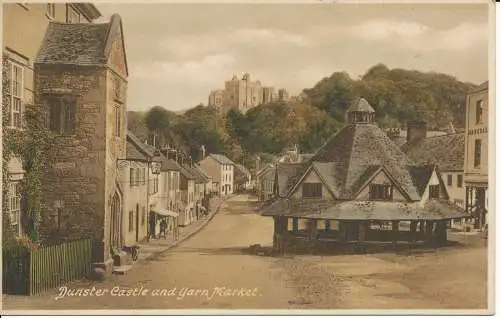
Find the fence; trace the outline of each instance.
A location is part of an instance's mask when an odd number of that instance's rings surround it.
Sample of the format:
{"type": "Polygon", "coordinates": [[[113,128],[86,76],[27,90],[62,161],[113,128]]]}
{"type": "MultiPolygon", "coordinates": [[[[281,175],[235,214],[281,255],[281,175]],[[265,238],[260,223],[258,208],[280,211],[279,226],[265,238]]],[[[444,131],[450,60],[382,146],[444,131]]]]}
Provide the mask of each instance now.
{"type": "Polygon", "coordinates": [[[92,239],[83,239],[55,245],[42,247],[38,250],[16,249],[3,252],[3,293],[32,295],[42,292],[50,288],[54,288],[73,280],[85,277],[91,271],[92,239]]]}

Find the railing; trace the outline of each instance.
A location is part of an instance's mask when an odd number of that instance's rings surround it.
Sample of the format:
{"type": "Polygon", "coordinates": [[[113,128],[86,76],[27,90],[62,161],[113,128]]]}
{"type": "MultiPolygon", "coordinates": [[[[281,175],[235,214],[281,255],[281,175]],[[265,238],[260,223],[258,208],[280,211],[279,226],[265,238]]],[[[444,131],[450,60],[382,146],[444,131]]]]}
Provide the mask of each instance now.
{"type": "Polygon", "coordinates": [[[73,280],[85,277],[91,271],[92,239],[82,239],[50,246],[46,246],[36,250],[30,250],[23,248],[17,248],[3,251],[3,289],[4,293],[20,294],[31,295],[40,293],[50,288],[54,288],[73,280]]]}

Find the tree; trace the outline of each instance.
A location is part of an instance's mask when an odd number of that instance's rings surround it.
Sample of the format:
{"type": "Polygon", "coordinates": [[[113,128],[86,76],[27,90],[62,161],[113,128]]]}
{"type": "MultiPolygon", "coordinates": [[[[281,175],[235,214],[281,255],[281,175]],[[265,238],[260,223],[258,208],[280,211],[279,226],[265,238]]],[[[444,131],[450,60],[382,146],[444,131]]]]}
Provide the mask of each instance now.
{"type": "Polygon", "coordinates": [[[145,122],[150,134],[151,132],[156,140],[157,137],[156,144],[162,146],[168,140],[169,131],[175,120],[176,114],[160,106],[155,106],[148,111],[145,117],[145,122]]]}

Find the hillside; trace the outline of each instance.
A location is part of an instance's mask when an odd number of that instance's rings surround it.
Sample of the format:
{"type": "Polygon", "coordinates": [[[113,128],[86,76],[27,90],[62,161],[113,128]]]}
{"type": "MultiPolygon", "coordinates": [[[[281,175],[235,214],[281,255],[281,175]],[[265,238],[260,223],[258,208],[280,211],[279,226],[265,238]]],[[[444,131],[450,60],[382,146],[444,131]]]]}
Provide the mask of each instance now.
{"type": "Polygon", "coordinates": [[[344,125],[345,111],[350,103],[359,96],[365,97],[377,111],[376,116],[378,124],[382,127],[404,127],[408,120],[421,118],[426,120],[430,129],[445,129],[451,120],[457,128],[464,128],[466,93],[476,85],[469,83],[463,83],[448,75],[399,69],[389,69],[384,65],[380,64],[370,68],[359,80],[352,80],[346,72],[337,72],[320,80],[313,88],[303,90],[307,97],[305,101],[277,102],[258,106],[249,110],[246,114],[233,110],[229,112],[227,118],[220,118],[215,108],[199,105],[180,114],[169,111],[160,106],[155,106],[145,113],[129,112],[128,127],[138,135],[145,138],[155,132],[160,144],[174,144],[198,159],[200,146],[204,144],[208,153],[221,153],[238,162],[253,162],[257,155],[278,154],[291,145],[298,144],[302,152],[313,152],[330,136],[344,125]]]}
{"type": "Polygon", "coordinates": [[[384,64],[378,64],[371,68],[358,80],[352,80],[346,72],[336,72],[329,77],[325,77],[312,88],[304,90],[312,105],[327,112],[334,118],[343,121],[345,109],[356,97],[361,96],[368,100],[377,111],[377,120],[382,127],[404,127],[407,120],[422,118],[426,120],[432,129],[440,129],[452,121],[456,127],[464,128],[465,122],[465,112],[466,92],[475,86],[474,84],[461,82],[449,75],[431,72],[425,73],[417,71],[400,69],[388,69],[384,64]]]}

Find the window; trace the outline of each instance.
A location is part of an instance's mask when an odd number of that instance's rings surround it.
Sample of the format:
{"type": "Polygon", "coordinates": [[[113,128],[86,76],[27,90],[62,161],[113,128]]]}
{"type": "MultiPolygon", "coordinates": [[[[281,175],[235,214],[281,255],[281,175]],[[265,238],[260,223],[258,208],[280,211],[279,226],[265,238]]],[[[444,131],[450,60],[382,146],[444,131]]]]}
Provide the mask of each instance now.
{"type": "Polygon", "coordinates": [[[46,10],[46,14],[48,18],[54,19],[55,17],[55,3],[47,3],[46,10]]]}
{"type": "Polygon", "coordinates": [[[481,139],[477,139],[475,140],[474,157],[474,167],[477,168],[481,165],[481,143],[482,143],[481,139]]]}
{"type": "Polygon", "coordinates": [[[20,234],[20,230],[21,228],[20,224],[21,208],[21,186],[19,182],[13,182],[9,184],[9,193],[8,204],[11,224],[17,233],[20,234]]]}
{"type": "Polygon", "coordinates": [[[305,198],[321,198],[322,196],[322,184],[320,183],[306,183],[302,184],[302,197],[305,198]]]}
{"type": "Polygon", "coordinates": [[[136,184],[136,179],[135,170],[134,168],[130,168],[130,186],[135,186],[136,184]]]}
{"type": "Polygon", "coordinates": [[[393,187],[392,185],[384,184],[370,184],[369,192],[369,196],[370,200],[392,200],[393,196],[393,187]]]}
{"type": "Polygon", "coordinates": [[[463,186],[463,175],[459,174],[458,176],[457,174],[457,186],[458,188],[462,188],[463,186]]]}
{"type": "Polygon", "coordinates": [[[142,184],[145,185],[146,183],[146,169],[144,168],[142,168],[142,184]]]}
{"type": "Polygon", "coordinates": [[[20,65],[10,61],[7,64],[7,78],[9,82],[6,93],[10,102],[8,124],[12,128],[22,128],[22,113],[23,107],[24,75],[24,67],[20,65]]]}
{"type": "Polygon", "coordinates": [[[430,185],[429,188],[429,198],[432,199],[438,199],[440,194],[439,185],[430,185]]]}
{"type": "Polygon", "coordinates": [[[76,101],[70,99],[64,98],[50,98],[47,102],[49,110],[49,118],[50,122],[49,125],[50,130],[58,134],[65,135],[71,135],[75,133],[76,123],[76,101]]]}
{"type": "Polygon", "coordinates": [[[121,109],[120,105],[115,105],[114,111],[115,115],[115,136],[121,136],[122,124],[122,120],[121,109]]]}
{"type": "Polygon", "coordinates": [[[476,104],[476,124],[481,123],[483,119],[483,114],[484,102],[481,100],[479,100],[476,104]]]}
{"type": "Polygon", "coordinates": [[[134,231],[134,212],[135,211],[131,210],[129,212],[129,232],[134,231]]]}
{"type": "Polygon", "coordinates": [[[448,186],[452,186],[452,185],[453,181],[452,183],[453,178],[451,177],[454,177],[450,174],[448,175],[447,176],[447,184],[448,186]]]}

